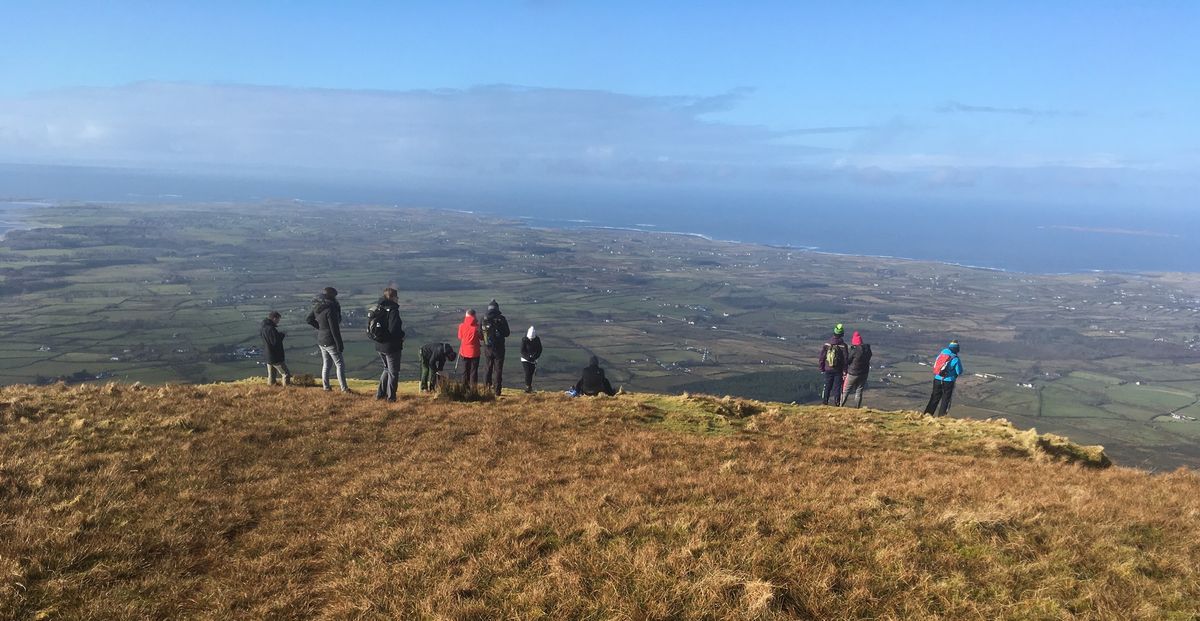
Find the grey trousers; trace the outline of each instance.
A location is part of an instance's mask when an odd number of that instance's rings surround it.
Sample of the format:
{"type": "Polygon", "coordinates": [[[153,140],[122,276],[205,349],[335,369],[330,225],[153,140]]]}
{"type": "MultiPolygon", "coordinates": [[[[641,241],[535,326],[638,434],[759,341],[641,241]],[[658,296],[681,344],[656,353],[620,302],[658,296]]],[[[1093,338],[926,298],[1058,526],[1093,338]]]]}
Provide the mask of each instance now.
{"type": "Polygon", "coordinates": [[[850,399],[853,393],[855,396],[855,408],[861,408],[863,395],[867,384],[867,374],[861,375],[847,375],[843,391],[840,405],[845,406],[850,399]]]}
{"type": "Polygon", "coordinates": [[[330,382],[330,366],[335,367],[338,381],[342,391],[348,391],[348,385],[345,379],[345,366],[342,352],[339,351],[336,346],[329,346],[319,345],[319,349],[322,357],[322,372],[321,372],[323,388],[327,390],[331,389],[330,382]]]}
{"type": "Polygon", "coordinates": [[[282,362],[278,363],[267,363],[268,385],[275,385],[277,380],[277,376],[280,377],[280,383],[285,386],[290,385],[291,375],[286,363],[282,362]]]}

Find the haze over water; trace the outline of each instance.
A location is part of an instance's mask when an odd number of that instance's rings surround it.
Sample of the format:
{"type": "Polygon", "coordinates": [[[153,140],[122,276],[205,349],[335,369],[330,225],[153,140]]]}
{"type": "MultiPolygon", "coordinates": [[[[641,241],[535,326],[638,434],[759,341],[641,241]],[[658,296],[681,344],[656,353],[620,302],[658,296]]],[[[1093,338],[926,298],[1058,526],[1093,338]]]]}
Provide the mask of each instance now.
{"type": "MultiPolygon", "coordinates": [[[[456,186],[322,183],[93,168],[0,166],[0,190],[9,198],[147,202],[228,201],[248,203],[272,198],[335,203],[374,203],[477,211],[559,228],[608,227],[697,234],[718,239],[816,249],[823,252],[909,258],[1034,273],[1057,273],[1090,271],[1200,271],[1200,254],[1195,252],[1200,216],[1183,212],[1162,213],[1113,209],[1048,210],[984,203],[962,204],[897,198],[889,201],[714,189],[705,191],[647,187],[600,191],[588,186],[528,189],[508,184],[489,190],[464,190],[456,186]]],[[[296,209],[317,209],[298,202],[296,209]]]]}

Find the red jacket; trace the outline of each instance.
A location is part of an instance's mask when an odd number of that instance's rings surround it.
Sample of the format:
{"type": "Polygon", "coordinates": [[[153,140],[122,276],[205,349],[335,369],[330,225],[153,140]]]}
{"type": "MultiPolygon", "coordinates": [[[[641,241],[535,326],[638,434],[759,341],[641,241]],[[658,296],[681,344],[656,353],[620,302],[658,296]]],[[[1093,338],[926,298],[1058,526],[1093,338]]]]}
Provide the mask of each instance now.
{"type": "Polygon", "coordinates": [[[458,328],[458,337],[461,343],[459,355],[464,358],[478,358],[480,355],[480,349],[481,335],[478,324],[477,319],[471,316],[465,316],[463,321],[458,328]]]}

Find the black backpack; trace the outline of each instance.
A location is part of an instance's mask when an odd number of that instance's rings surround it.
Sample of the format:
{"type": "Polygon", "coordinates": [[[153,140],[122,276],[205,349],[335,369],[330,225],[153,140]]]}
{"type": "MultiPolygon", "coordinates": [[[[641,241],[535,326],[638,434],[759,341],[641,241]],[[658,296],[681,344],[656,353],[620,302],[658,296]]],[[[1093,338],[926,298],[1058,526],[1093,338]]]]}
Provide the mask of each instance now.
{"type": "Polygon", "coordinates": [[[366,330],[368,338],[376,342],[385,343],[391,341],[391,336],[388,326],[388,318],[389,308],[382,304],[376,304],[369,309],[367,315],[367,328],[366,330]]]}
{"type": "Polygon", "coordinates": [[[482,335],[482,344],[486,347],[491,347],[503,339],[500,335],[500,327],[499,316],[494,317],[486,317],[481,329],[482,335]]]}

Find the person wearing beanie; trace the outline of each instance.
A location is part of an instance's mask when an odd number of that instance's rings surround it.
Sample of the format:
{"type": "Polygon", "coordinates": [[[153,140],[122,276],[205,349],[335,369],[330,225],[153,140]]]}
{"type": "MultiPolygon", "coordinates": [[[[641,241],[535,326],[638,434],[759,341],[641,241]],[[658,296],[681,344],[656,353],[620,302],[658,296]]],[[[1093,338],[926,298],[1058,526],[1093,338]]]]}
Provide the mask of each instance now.
{"type": "Polygon", "coordinates": [[[846,366],[848,355],[848,349],[843,339],[844,329],[843,324],[837,324],[834,329],[832,337],[823,345],[818,364],[820,371],[823,375],[822,404],[829,405],[832,399],[832,404],[838,406],[841,400],[841,391],[846,371],[846,366]]]}
{"type": "Polygon", "coordinates": [[[383,369],[377,386],[376,399],[395,403],[397,396],[399,366],[404,344],[405,333],[398,303],[398,291],[393,287],[388,287],[383,290],[382,297],[378,300],[367,320],[379,328],[378,333],[370,331],[368,333],[375,342],[375,348],[380,357],[380,361],[383,369]]]}
{"type": "Polygon", "coordinates": [[[870,368],[870,362],[872,354],[871,346],[865,343],[860,333],[855,331],[852,336],[847,362],[847,373],[844,384],[840,405],[844,407],[853,393],[855,397],[855,408],[862,408],[863,393],[865,389],[870,368]]]}
{"type": "Polygon", "coordinates": [[[341,314],[340,305],[337,300],[337,290],[332,287],[326,287],[321,294],[314,300],[312,309],[306,318],[306,323],[318,330],[317,339],[322,361],[321,375],[324,391],[330,391],[330,373],[331,367],[336,369],[336,374],[342,393],[350,393],[345,377],[345,366],[343,356],[344,344],[340,330],[341,314]]]}
{"type": "Polygon", "coordinates": [[[462,360],[464,368],[462,379],[463,384],[469,384],[473,387],[478,386],[478,375],[481,335],[475,309],[470,309],[465,312],[464,318],[458,329],[458,337],[460,341],[459,355],[462,360]]]}
{"type": "Polygon", "coordinates": [[[510,336],[510,330],[507,320],[500,311],[497,301],[493,299],[488,306],[481,327],[482,340],[484,357],[486,362],[485,377],[485,385],[492,389],[497,396],[501,396],[502,386],[502,379],[505,351],[505,339],[510,336]]]}
{"type": "Polygon", "coordinates": [[[525,390],[526,393],[532,393],[532,383],[537,361],[542,353],[542,346],[540,338],[537,334],[534,327],[530,326],[527,331],[526,335],[522,338],[521,347],[521,362],[524,370],[525,390]]]}
{"type": "Polygon", "coordinates": [[[924,413],[930,415],[945,416],[949,408],[957,377],[962,376],[963,368],[959,355],[960,346],[957,341],[953,340],[940,353],[934,361],[934,381],[931,396],[924,413]]]}

